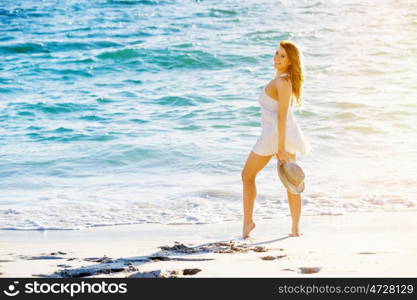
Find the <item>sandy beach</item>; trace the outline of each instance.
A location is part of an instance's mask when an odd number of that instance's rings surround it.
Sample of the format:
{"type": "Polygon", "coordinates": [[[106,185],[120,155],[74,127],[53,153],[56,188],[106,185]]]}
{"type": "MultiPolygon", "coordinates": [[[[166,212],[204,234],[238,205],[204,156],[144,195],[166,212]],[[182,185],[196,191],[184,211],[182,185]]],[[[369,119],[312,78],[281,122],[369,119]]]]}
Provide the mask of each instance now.
{"type": "Polygon", "coordinates": [[[220,224],[188,225],[171,225],[149,224],[100,227],[77,231],[0,231],[0,277],[81,277],[85,278],[102,277],[261,277],[417,277],[417,245],[416,241],[417,223],[417,211],[392,212],[367,213],[330,216],[303,216],[301,225],[303,234],[301,237],[288,237],[289,216],[279,219],[259,220],[249,240],[240,239],[241,227],[240,222],[227,222],[220,224]]]}

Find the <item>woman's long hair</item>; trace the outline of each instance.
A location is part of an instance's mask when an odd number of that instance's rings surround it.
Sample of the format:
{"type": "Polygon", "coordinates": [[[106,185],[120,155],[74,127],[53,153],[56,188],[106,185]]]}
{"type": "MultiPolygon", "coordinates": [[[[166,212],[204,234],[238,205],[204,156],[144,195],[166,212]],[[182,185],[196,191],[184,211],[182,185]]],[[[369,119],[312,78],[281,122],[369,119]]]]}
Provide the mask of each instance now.
{"type": "Polygon", "coordinates": [[[294,97],[291,98],[291,106],[293,105],[293,101],[295,96],[297,104],[301,107],[303,103],[302,97],[303,87],[303,83],[305,79],[303,63],[303,55],[301,49],[293,42],[286,40],[282,40],[279,45],[284,48],[288,56],[289,60],[291,64],[288,67],[288,73],[289,73],[292,86],[292,89],[294,97]]]}

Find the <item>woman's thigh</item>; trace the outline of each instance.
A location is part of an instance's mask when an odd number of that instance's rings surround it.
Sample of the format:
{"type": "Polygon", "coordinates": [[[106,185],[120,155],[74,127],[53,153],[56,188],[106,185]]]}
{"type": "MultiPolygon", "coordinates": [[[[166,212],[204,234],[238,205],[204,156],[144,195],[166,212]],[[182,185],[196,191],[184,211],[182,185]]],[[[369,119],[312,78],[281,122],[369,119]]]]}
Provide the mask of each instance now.
{"type": "Polygon", "coordinates": [[[248,157],[244,167],[242,171],[242,179],[245,180],[254,180],[256,176],[268,163],[272,157],[273,155],[266,156],[262,156],[257,154],[252,151],[251,151],[248,157]]]}

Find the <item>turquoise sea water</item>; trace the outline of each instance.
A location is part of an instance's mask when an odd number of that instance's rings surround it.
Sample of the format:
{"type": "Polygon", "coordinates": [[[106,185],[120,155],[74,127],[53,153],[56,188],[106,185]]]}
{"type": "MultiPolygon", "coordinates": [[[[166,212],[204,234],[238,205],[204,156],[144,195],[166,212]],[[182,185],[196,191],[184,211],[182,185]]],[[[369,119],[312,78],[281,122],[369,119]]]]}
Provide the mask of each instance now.
{"type": "MultiPolygon", "coordinates": [[[[416,209],[417,131],[417,2],[392,0],[370,1],[275,1],[269,0],[247,1],[228,0],[224,1],[86,1],[31,1],[16,0],[0,2],[0,229],[77,229],[82,227],[152,222],[159,223],[208,223],[242,219],[242,188],[240,172],[260,132],[260,109],[256,100],[264,85],[275,76],[272,58],[280,40],[289,38],[301,46],[305,57],[306,78],[303,109],[294,108],[295,118],[314,149],[310,154],[298,159],[306,174],[306,189],[303,195],[303,214],[340,214],[363,211],[416,209]]],[[[288,214],[287,194],[278,179],[274,158],[257,177],[258,193],[255,209],[255,220],[288,214]]]]}

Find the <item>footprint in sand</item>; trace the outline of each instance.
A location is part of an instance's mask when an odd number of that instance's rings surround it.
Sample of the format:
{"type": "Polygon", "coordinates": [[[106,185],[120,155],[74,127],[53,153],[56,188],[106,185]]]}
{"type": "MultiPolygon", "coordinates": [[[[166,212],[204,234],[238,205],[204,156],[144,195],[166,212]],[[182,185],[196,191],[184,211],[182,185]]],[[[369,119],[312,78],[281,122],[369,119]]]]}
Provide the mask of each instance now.
{"type": "Polygon", "coordinates": [[[252,249],[254,252],[266,252],[269,250],[265,247],[261,246],[258,246],[252,249]]]}
{"type": "Polygon", "coordinates": [[[184,269],[183,271],[183,275],[194,275],[200,272],[201,271],[203,270],[196,268],[192,268],[194,269],[184,269]]]}
{"type": "Polygon", "coordinates": [[[280,255],[276,256],[269,256],[259,257],[263,260],[269,260],[267,261],[279,259],[286,257],[288,255],[280,255]]]}
{"type": "Polygon", "coordinates": [[[290,268],[286,268],[281,270],[286,271],[297,272],[303,274],[312,274],[317,273],[323,268],[321,267],[301,267],[297,270],[290,268]]]}
{"type": "Polygon", "coordinates": [[[148,271],[142,272],[137,272],[126,277],[130,278],[175,278],[179,276],[177,275],[194,275],[198,273],[203,270],[196,268],[189,268],[191,269],[175,270],[169,270],[165,271],[159,270],[148,271]]]}
{"type": "Polygon", "coordinates": [[[300,273],[305,274],[310,274],[317,273],[323,268],[319,267],[300,267],[299,270],[300,273]]]}
{"type": "Polygon", "coordinates": [[[193,247],[185,245],[185,244],[177,242],[172,246],[164,246],[158,247],[164,251],[175,253],[234,253],[245,253],[250,251],[261,252],[265,252],[269,250],[264,246],[251,247],[245,243],[241,243],[234,241],[227,241],[225,242],[215,242],[193,247]]]}
{"type": "Polygon", "coordinates": [[[26,260],[49,260],[64,259],[64,257],[56,256],[45,255],[35,256],[30,256],[21,255],[17,256],[21,259],[26,260]]]}
{"type": "Polygon", "coordinates": [[[85,261],[95,262],[104,263],[113,263],[114,261],[114,260],[110,258],[105,255],[104,256],[100,258],[101,257],[92,257],[82,259],[85,261]]]}

